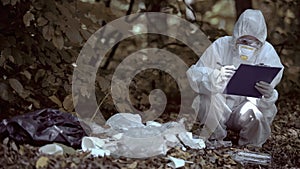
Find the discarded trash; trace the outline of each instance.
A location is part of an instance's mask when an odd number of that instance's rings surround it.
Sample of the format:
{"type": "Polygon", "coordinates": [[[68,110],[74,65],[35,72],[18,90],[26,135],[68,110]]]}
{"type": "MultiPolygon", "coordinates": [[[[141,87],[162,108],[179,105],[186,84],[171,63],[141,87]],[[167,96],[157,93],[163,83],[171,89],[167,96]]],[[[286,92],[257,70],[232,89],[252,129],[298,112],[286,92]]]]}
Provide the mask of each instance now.
{"type": "Polygon", "coordinates": [[[172,161],[166,165],[169,166],[172,168],[179,168],[185,166],[185,163],[190,163],[190,164],[194,163],[190,161],[186,161],[182,159],[176,158],[169,156],[168,159],[172,161]]]}
{"type": "Polygon", "coordinates": [[[232,142],[230,141],[226,141],[218,140],[208,141],[207,139],[206,144],[206,148],[209,149],[215,149],[223,147],[230,147],[232,146],[232,142]]]}
{"type": "Polygon", "coordinates": [[[166,165],[169,166],[172,168],[176,168],[183,167],[185,165],[185,161],[183,159],[173,158],[175,157],[170,157],[168,158],[172,161],[166,165]]]}
{"type": "Polygon", "coordinates": [[[108,119],[106,125],[111,128],[104,128],[92,122],[87,123],[68,113],[61,112],[54,109],[44,109],[35,112],[17,116],[9,120],[3,120],[0,124],[0,133],[3,138],[9,137],[17,142],[23,143],[27,143],[38,146],[47,145],[40,148],[40,152],[48,154],[60,154],[64,152],[60,145],[55,144],[45,145],[51,143],[59,143],[76,148],[80,146],[83,151],[89,151],[92,156],[108,156],[112,154],[118,156],[122,156],[134,158],[145,158],[158,155],[165,155],[170,148],[178,146],[185,150],[185,146],[196,149],[206,148],[203,139],[194,139],[192,133],[186,131],[182,120],[178,122],[170,122],[162,124],[151,120],[144,125],[139,114],[121,113],[117,114],[108,119]],[[91,137],[87,137],[85,129],[89,129],[91,137]],[[88,124],[83,129],[81,124],[88,124]]]}
{"type": "Polygon", "coordinates": [[[164,134],[174,134],[176,135],[182,132],[186,132],[185,126],[182,123],[178,122],[169,122],[162,124],[162,126],[160,128],[161,132],[164,134]]]}
{"type": "Polygon", "coordinates": [[[102,139],[95,137],[83,137],[82,142],[82,150],[85,151],[90,151],[90,154],[95,157],[102,156],[100,157],[109,156],[111,151],[103,149],[103,147],[105,144],[105,143],[104,139],[102,139]]]}
{"type": "Polygon", "coordinates": [[[102,136],[104,135],[107,136],[106,141],[102,141],[100,146],[92,142],[97,140],[96,139],[88,140],[86,136],[82,142],[82,148],[84,151],[88,149],[91,151],[98,148],[104,151],[105,150],[109,151],[112,155],[117,156],[123,156],[133,158],[145,158],[158,155],[165,155],[170,148],[180,146],[183,150],[187,146],[198,149],[205,148],[205,142],[201,139],[194,139],[191,133],[186,131],[182,121],[176,122],[170,122],[162,124],[157,122],[151,121],[146,122],[146,125],[143,124],[140,115],[136,114],[124,113],[120,113],[113,116],[107,120],[106,125],[111,127],[105,129],[99,126],[99,129],[97,129],[97,125],[93,124],[89,124],[92,131],[95,131],[102,136]],[[85,146],[89,146],[88,148],[85,146]]]}
{"type": "Polygon", "coordinates": [[[48,144],[39,148],[39,152],[44,154],[55,155],[62,155],[63,153],[63,148],[60,146],[56,144],[48,144]]]}
{"type": "Polygon", "coordinates": [[[147,121],[146,124],[146,126],[151,126],[160,127],[163,125],[159,123],[154,121],[147,121]]]}
{"type": "Polygon", "coordinates": [[[88,133],[98,134],[105,133],[106,131],[106,129],[94,122],[92,122],[89,120],[87,120],[79,119],[81,123],[82,124],[86,124],[89,128],[91,131],[88,133]]]}
{"type": "Polygon", "coordinates": [[[73,148],[60,143],[53,143],[59,146],[63,149],[63,155],[72,155],[76,154],[77,151],[73,148]]]}
{"type": "Polygon", "coordinates": [[[3,139],[7,137],[19,143],[25,143],[38,146],[41,146],[55,142],[64,144],[75,148],[79,148],[81,144],[81,139],[87,135],[83,128],[82,128],[78,118],[69,113],[65,113],[55,109],[44,109],[33,112],[17,116],[10,119],[5,119],[1,121],[0,126],[0,137],[3,139]]]}
{"type": "Polygon", "coordinates": [[[115,130],[122,131],[128,130],[130,128],[139,127],[143,127],[145,126],[142,122],[141,116],[139,114],[123,113],[119,113],[111,117],[107,120],[106,124],[115,130]]]}
{"type": "Polygon", "coordinates": [[[205,144],[203,140],[201,139],[195,139],[192,137],[192,133],[190,132],[180,132],[182,133],[178,133],[180,134],[178,135],[181,141],[187,146],[188,146],[193,149],[201,149],[205,148],[205,144]]]}
{"type": "Polygon", "coordinates": [[[271,164],[271,156],[268,154],[254,152],[238,151],[236,152],[229,152],[229,153],[234,160],[244,165],[248,163],[253,164],[263,165],[267,165],[271,164]]]}
{"type": "Polygon", "coordinates": [[[48,144],[43,146],[39,148],[39,152],[43,154],[54,155],[72,155],[76,153],[76,150],[71,147],[67,146],[63,144],[58,143],[54,143],[52,144],[48,144]]]}
{"type": "Polygon", "coordinates": [[[123,137],[120,140],[120,146],[118,152],[118,154],[124,156],[134,158],[145,158],[162,154],[164,155],[167,153],[167,149],[164,138],[163,137],[158,127],[147,126],[147,127],[132,128],[124,133],[123,137]]]}
{"type": "Polygon", "coordinates": [[[83,137],[82,142],[82,150],[85,151],[92,148],[102,148],[105,143],[106,142],[102,139],[95,137],[83,137]]]}
{"type": "Polygon", "coordinates": [[[166,141],[167,146],[172,147],[177,147],[175,146],[184,147],[180,142],[180,141],[177,137],[176,135],[172,134],[165,134],[164,137],[166,141]]]}

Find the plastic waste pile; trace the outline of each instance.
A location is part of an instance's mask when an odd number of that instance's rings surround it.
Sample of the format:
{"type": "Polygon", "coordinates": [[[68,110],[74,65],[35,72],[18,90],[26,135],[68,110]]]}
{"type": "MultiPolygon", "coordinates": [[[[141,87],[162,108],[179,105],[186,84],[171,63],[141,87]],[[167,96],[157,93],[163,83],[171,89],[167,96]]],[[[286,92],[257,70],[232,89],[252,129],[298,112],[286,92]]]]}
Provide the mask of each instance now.
{"type": "Polygon", "coordinates": [[[171,148],[178,146],[184,150],[188,147],[195,149],[200,149],[205,148],[205,142],[201,139],[194,139],[192,133],[187,132],[183,124],[183,121],[179,122],[170,122],[162,124],[153,121],[149,121],[144,125],[141,118],[138,114],[120,113],[111,117],[106,123],[111,128],[105,129],[95,124],[91,125],[92,133],[99,134],[105,134],[109,137],[101,139],[98,137],[84,137],[82,141],[82,151],[91,151],[92,156],[100,156],[113,154],[118,156],[122,156],[134,158],[145,158],[158,155],[166,155],[167,151],[171,148]]]}
{"type": "MultiPolygon", "coordinates": [[[[222,147],[232,147],[232,141],[212,141],[204,140],[198,136],[194,135],[186,130],[184,124],[184,118],[177,122],[168,122],[163,124],[153,121],[148,121],[143,125],[141,116],[137,114],[123,113],[118,113],[107,120],[105,128],[93,122],[85,121],[74,116],[69,113],[65,113],[54,109],[43,109],[34,112],[14,117],[10,119],[5,119],[0,122],[0,139],[9,138],[19,143],[26,143],[37,146],[42,146],[39,150],[41,153],[53,155],[62,154],[69,152],[75,152],[75,149],[81,148],[77,151],[89,152],[91,156],[98,157],[111,156],[118,157],[123,156],[133,158],[146,158],[159,155],[166,155],[169,150],[175,147],[179,147],[185,152],[187,148],[196,149],[216,149],[222,147]]],[[[230,156],[236,161],[243,165],[248,164],[268,165],[271,164],[271,156],[267,154],[237,150],[229,152],[230,156]]],[[[168,156],[168,158],[171,162],[167,165],[173,168],[181,167],[188,163],[193,163],[193,162],[168,156]]]]}

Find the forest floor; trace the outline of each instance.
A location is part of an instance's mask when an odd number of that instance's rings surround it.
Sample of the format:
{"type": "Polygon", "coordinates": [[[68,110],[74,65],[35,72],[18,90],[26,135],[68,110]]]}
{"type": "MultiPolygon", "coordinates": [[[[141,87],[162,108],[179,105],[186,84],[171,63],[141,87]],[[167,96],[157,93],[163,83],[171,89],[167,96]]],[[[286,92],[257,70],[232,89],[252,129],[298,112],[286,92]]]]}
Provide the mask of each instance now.
{"type": "MultiPolygon", "coordinates": [[[[300,123],[299,119],[300,113],[299,94],[292,93],[280,97],[277,103],[278,113],[276,116],[272,125],[272,134],[268,141],[264,144],[262,148],[240,147],[236,145],[235,141],[236,139],[234,134],[228,138],[234,142],[232,147],[210,150],[206,149],[200,150],[196,150],[188,149],[186,152],[179,149],[173,149],[169,150],[166,156],[158,156],[145,159],[116,158],[112,156],[101,158],[102,157],[95,158],[91,157],[86,153],[79,153],[79,152],[69,155],[45,155],[38,153],[38,147],[34,147],[29,145],[17,145],[11,141],[3,141],[0,145],[0,156],[3,156],[0,160],[0,168],[35,168],[39,166],[44,166],[44,168],[169,168],[166,163],[170,162],[167,158],[167,156],[171,156],[184,159],[193,162],[193,164],[186,163],[185,168],[300,168],[300,123]],[[233,160],[228,153],[230,151],[237,151],[239,150],[252,151],[270,154],[272,157],[272,164],[268,166],[256,165],[242,165],[233,160]]],[[[169,121],[169,115],[163,116],[162,117],[164,121],[169,121]]]]}
{"type": "MultiPolygon", "coordinates": [[[[73,109],[72,105],[71,88],[73,64],[78,56],[81,46],[79,42],[87,40],[90,34],[101,28],[86,11],[94,11],[104,20],[112,20],[112,16],[108,14],[108,9],[102,5],[96,9],[94,5],[80,4],[75,6],[68,1],[64,7],[56,1],[44,1],[30,5],[30,1],[23,3],[17,3],[21,6],[1,6],[3,16],[9,15],[2,18],[4,22],[0,25],[1,52],[0,63],[0,82],[0,119],[26,113],[29,110],[34,110],[42,108],[59,108],[68,111],[73,109]],[[35,23],[28,27],[23,25],[25,14],[34,18],[27,17],[28,22],[35,23]],[[66,34],[71,36],[61,36],[57,39],[56,34],[66,34]],[[62,21],[52,25],[52,19],[62,21]],[[65,30],[57,30],[53,33],[54,26],[65,30]],[[43,3],[47,4],[43,10],[40,9],[43,3]],[[56,46],[66,48],[59,51],[56,46]],[[70,8],[69,12],[64,8],[70,8]],[[35,17],[37,22],[33,22],[35,17]]],[[[43,155],[38,152],[39,147],[24,144],[19,146],[11,140],[5,139],[0,142],[0,169],[33,168],[44,166],[43,168],[161,168],[169,168],[166,163],[170,163],[167,156],[171,156],[194,162],[185,164],[185,168],[294,168],[300,168],[300,105],[299,100],[300,92],[281,95],[277,103],[278,112],[272,124],[272,134],[262,148],[240,147],[236,145],[237,135],[230,133],[227,139],[233,141],[233,146],[211,150],[206,149],[198,150],[188,149],[184,151],[175,148],[168,151],[167,155],[141,159],[119,158],[112,156],[101,158],[91,158],[88,153],[77,152],[66,155],[43,155]],[[241,150],[265,153],[272,156],[272,164],[268,166],[256,165],[242,165],[232,159],[228,152],[241,150]]],[[[134,52],[147,47],[166,49],[181,57],[189,66],[198,60],[198,56],[190,49],[174,38],[155,35],[140,35],[123,40],[115,52],[111,52],[113,57],[108,57],[107,65],[104,72],[97,72],[105,76],[118,66],[119,62],[134,52]]],[[[153,72],[147,72],[135,78],[132,89],[134,93],[133,102],[138,105],[148,105],[148,95],[154,84],[163,84],[154,87],[167,88],[167,93],[174,94],[177,86],[174,82],[170,83],[171,76],[153,76],[153,72]]],[[[223,30],[218,30],[209,24],[201,22],[201,27],[211,40],[227,35],[223,30]]],[[[103,88],[110,88],[105,78],[100,78],[98,87],[100,86],[98,99],[105,98],[107,92],[103,88]]],[[[286,65],[293,65],[294,60],[288,60],[289,56],[296,56],[285,48],[280,46],[281,55],[286,65]]],[[[115,113],[109,109],[114,107],[112,99],[107,98],[102,106],[108,117],[115,113]]],[[[157,121],[162,122],[174,121],[176,116],[175,111],[162,114],[157,121]]],[[[286,72],[296,72],[295,74],[288,74],[293,81],[297,83],[298,76],[296,69],[286,72]]],[[[177,102],[166,105],[173,110],[180,110],[177,102]]],[[[287,34],[285,29],[282,34],[287,34]]],[[[291,42],[297,41],[292,38],[291,42]]],[[[276,29],[281,28],[274,25],[276,29]]],[[[201,48],[205,49],[205,45],[201,48]]]]}

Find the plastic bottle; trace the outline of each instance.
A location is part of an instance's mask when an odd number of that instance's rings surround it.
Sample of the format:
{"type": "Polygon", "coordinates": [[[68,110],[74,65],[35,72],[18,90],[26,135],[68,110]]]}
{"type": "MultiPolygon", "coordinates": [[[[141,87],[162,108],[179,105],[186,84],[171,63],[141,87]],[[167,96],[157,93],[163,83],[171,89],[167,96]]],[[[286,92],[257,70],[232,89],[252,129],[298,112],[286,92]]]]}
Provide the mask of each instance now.
{"type": "Polygon", "coordinates": [[[265,165],[270,165],[271,163],[271,159],[272,159],[270,155],[269,154],[254,152],[240,151],[236,151],[238,152],[231,152],[229,153],[234,160],[242,164],[243,165],[248,163],[252,164],[265,165]]]}

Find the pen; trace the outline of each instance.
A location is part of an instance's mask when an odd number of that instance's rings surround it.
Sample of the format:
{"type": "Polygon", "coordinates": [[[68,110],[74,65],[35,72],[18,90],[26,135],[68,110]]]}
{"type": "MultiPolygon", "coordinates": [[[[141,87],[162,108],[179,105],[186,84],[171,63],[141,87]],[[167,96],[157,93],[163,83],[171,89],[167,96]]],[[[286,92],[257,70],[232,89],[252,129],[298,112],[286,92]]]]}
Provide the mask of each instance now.
{"type": "Polygon", "coordinates": [[[216,63],[220,66],[226,66],[224,65],[219,62],[216,63]]]}
{"type": "MultiPolygon", "coordinates": [[[[220,63],[221,62],[216,62],[219,66],[223,67],[227,65],[225,65],[220,63]]],[[[235,71],[237,70],[232,64],[233,68],[228,68],[235,71]]]]}

